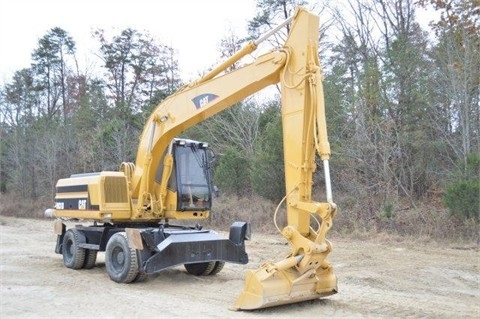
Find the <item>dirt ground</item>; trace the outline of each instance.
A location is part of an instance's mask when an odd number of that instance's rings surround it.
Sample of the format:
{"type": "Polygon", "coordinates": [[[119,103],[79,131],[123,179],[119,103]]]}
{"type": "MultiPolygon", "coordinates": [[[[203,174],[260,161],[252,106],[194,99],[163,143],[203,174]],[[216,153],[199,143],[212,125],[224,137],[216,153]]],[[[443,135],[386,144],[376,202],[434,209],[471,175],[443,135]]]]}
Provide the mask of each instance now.
{"type": "Polygon", "coordinates": [[[480,251],[478,246],[453,244],[443,245],[426,241],[413,242],[384,236],[365,240],[349,240],[336,236],[331,239],[335,247],[329,258],[339,279],[339,293],[324,299],[252,311],[234,311],[228,310],[242,290],[246,269],[256,269],[265,260],[277,260],[277,256],[284,256],[289,250],[281,236],[253,234],[253,239],[246,244],[251,262],[247,265],[226,264],[224,269],[216,276],[198,277],[188,275],[182,266],[167,270],[141,283],[129,284],[117,284],[110,280],[105,270],[103,253],[99,254],[96,266],[90,270],[72,270],[64,267],[62,257],[54,253],[55,239],[52,220],[15,219],[0,216],[1,270],[0,318],[72,318],[76,317],[129,318],[151,317],[172,318],[315,318],[323,317],[352,318],[480,318],[480,251]]]}

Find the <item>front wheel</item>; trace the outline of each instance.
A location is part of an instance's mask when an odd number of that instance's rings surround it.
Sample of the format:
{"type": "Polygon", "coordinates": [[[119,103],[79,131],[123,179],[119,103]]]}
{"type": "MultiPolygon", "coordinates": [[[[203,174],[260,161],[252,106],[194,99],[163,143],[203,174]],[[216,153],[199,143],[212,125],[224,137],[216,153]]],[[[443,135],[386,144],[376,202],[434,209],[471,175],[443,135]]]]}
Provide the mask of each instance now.
{"type": "Polygon", "coordinates": [[[213,269],[209,274],[211,276],[218,274],[223,268],[225,264],[225,262],[221,261],[217,261],[215,264],[214,268],[213,269]]]}
{"type": "Polygon", "coordinates": [[[109,240],[106,247],[105,256],[105,263],[107,272],[112,280],[119,283],[131,283],[136,279],[139,272],[137,253],[135,249],[131,249],[128,245],[128,240],[125,232],[120,232],[113,235],[109,240]]]}
{"type": "Polygon", "coordinates": [[[184,266],[188,273],[189,273],[196,276],[206,276],[214,269],[216,262],[214,261],[211,262],[202,262],[198,263],[184,264],[184,266]]]}
{"type": "Polygon", "coordinates": [[[223,269],[225,262],[221,261],[212,261],[210,262],[205,262],[186,264],[184,265],[188,273],[189,273],[196,276],[202,276],[215,275],[221,271],[223,269]]]}

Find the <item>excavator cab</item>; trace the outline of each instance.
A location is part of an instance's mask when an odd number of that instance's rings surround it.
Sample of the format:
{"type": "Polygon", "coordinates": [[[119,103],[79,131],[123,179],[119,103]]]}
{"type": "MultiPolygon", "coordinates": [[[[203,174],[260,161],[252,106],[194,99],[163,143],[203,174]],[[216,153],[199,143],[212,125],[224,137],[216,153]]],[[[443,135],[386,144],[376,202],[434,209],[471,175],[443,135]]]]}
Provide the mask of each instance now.
{"type": "Polygon", "coordinates": [[[212,181],[211,174],[212,152],[208,147],[208,143],[180,138],[174,138],[160,160],[156,173],[155,179],[157,186],[158,197],[161,198],[160,191],[163,186],[166,190],[165,205],[167,212],[165,217],[175,219],[203,219],[209,217],[209,212],[212,206],[212,181]]]}
{"type": "Polygon", "coordinates": [[[177,210],[181,211],[202,210],[210,210],[211,204],[212,193],[209,155],[207,143],[175,138],[172,149],[174,161],[173,169],[169,183],[169,189],[177,191],[177,210]]]}

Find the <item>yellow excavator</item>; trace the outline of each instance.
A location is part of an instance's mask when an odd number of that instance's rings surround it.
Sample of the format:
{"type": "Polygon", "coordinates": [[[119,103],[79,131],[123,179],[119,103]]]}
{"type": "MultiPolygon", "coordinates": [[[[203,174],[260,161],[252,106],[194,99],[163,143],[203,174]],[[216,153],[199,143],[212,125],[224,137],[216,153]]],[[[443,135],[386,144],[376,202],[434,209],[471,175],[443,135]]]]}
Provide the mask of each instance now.
{"type": "Polygon", "coordinates": [[[188,272],[194,275],[216,275],[227,262],[242,264],[249,263],[244,243],[251,235],[249,223],[236,221],[230,226],[229,238],[223,238],[211,230],[203,230],[200,225],[190,226],[170,224],[171,220],[184,220],[197,221],[209,218],[212,201],[211,162],[207,143],[177,137],[184,131],[272,84],[280,84],[286,193],[284,200],[287,213],[287,226],[280,231],[290,245],[290,250],[276,262],[265,262],[259,269],[247,271],[244,289],[231,308],[237,310],[257,309],[315,299],[337,293],[337,279],[326,257],[332,250],[332,245],[326,238],[336,211],[332,198],[329,168],[330,147],[328,142],[324,107],[321,69],[318,56],[319,17],[300,6],[293,16],[257,40],[249,42],[241,50],[198,80],[185,86],[159,104],[154,110],[146,123],[140,139],[135,163],[122,163],[118,172],[105,171],[94,173],[76,174],[58,181],[56,186],[55,207],[45,211],[45,215],[56,218],[54,230],[57,236],[56,253],[62,254],[65,266],[72,269],[91,268],[95,265],[97,252],[105,252],[105,267],[111,279],[120,283],[136,282],[167,268],[183,264],[188,272]],[[230,66],[255,50],[261,42],[277,32],[290,23],[290,31],[287,39],[282,47],[260,56],[243,67],[227,72],[230,66]],[[313,174],[316,169],[315,157],[317,153],[323,162],[326,185],[326,202],[317,202],[312,199],[313,174]],[[67,229],[66,220],[85,220],[93,223],[87,226],[80,225],[67,229]],[[310,227],[312,218],[320,220],[318,229],[310,227]]]}

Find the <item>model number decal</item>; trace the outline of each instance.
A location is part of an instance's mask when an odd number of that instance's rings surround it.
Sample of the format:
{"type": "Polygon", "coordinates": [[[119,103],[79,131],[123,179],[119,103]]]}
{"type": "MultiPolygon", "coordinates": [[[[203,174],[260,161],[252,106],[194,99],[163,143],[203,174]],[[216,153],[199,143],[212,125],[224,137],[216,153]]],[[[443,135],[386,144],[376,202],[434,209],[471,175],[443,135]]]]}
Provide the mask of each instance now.
{"type": "Polygon", "coordinates": [[[192,100],[197,110],[203,107],[209,103],[217,98],[218,98],[218,96],[214,94],[210,93],[207,93],[196,96],[192,100]]]}
{"type": "Polygon", "coordinates": [[[78,209],[85,210],[86,208],[87,200],[85,199],[81,199],[79,200],[78,201],[78,209]]]}

